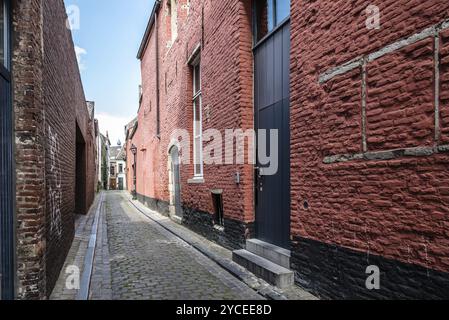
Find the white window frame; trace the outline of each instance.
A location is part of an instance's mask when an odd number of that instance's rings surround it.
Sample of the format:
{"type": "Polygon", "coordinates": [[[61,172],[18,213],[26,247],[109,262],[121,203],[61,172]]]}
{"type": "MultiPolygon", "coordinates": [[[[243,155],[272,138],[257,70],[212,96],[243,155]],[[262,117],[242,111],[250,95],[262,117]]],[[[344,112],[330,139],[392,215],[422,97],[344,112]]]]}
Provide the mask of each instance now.
{"type": "Polygon", "coordinates": [[[203,119],[202,112],[202,95],[201,86],[202,82],[201,77],[201,64],[199,56],[193,64],[192,62],[193,73],[192,71],[193,89],[193,144],[194,166],[194,178],[199,179],[204,178],[203,148],[203,128],[202,123],[203,119]],[[199,88],[196,88],[196,75],[197,71],[199,74],[199,88]],[[197,108],[199,108],[199,119],[196,119],[197,112],[197,108]],[[198,173],[197,166],[200,165],[200,170],[198,173]],[[200,158],[198,160],[196,155],[199,154],[200,158]],[[199,129],[199,132],[196,132],[197,126],[199,129]],[[197,140],[199,140],[199,147],[197,144],[197,140]],[[200,122],[199,123],[198,127],[196,122],[200,122]],[[197,152],[198,147],[201,149],[197,152]]]}

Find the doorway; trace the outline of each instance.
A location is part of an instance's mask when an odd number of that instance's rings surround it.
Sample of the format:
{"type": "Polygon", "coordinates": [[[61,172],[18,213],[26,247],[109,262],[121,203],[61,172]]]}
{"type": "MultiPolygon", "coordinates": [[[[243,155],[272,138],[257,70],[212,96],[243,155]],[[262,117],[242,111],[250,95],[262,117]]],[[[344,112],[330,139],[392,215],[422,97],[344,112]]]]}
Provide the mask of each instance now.
{"type": "Polygon", "coordinates": [[[76,161],[75,184],[75,213],[83,215],[87,213],[86,204],[86,157],[85,153],[86,145],[82,133],[77,123],[76,125],[76,161]]]}
{"type": "MultiPolygon", "coordinates": [[[[261,240],[286,249],[290,249],[290,111],[290,22],[289,18],[290,6],[290,0],[266,0],[255,2],[254,11],[254,52],[255,126],[257,130],[267,130],[267,139],[266,144],[269,150],[271,144],[269,130],[278,130],[278,171],[273,175],[264,175],[264,166],[258,160],[256,174],[256,237],[261,240]]],[[[264,141],[257,141],[259,146],[264,141]]]]}
{"type": "Polygon", "coordinates": [[[170,162],[170,189],[171,199],[170,203],[171,207],[171,211],[176,217],[181,218],[182,216],[181,193],[180,182],[180,171],[179,150],[177,146],[173,146],[170,150],[169,154],[170,162]]]}

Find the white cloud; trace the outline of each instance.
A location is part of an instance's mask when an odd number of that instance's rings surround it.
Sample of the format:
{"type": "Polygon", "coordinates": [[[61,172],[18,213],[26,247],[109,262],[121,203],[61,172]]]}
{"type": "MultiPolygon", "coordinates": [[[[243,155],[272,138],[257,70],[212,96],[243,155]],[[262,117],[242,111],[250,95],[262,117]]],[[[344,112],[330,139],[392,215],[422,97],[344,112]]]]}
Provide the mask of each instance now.
{"type": "Polygon", "coordinates": [[[106,132],[108,132],[111,144],[116,145],[119,139],[123,144],[125,137],[125,127],[133,118],[122,117],[114,116],[110,114],[104,113],[99,113],[95,116],[98,119],[100,131],[102,134],[106,135],[106,132]]]}
{"type": "Polygon", "coordinates": [[[83,62],[82,56],[87,54],[87,51],[81,47],[75,46],[75,50],[76,56],[78,62],[79,68],[82,71],[86,69],[86,68],[83,62]]]}

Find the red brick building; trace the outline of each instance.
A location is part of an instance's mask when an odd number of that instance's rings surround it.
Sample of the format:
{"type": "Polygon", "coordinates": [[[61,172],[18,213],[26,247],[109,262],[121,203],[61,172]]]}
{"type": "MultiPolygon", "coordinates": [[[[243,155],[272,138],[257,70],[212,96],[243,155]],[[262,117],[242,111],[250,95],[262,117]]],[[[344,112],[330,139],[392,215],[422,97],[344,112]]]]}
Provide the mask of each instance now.
{"type": "MultiPolygon", "coordinates": [[[[440,1],[383,1],[374,6],[368,1],[257,1],[163,0],[156,3],[138,54],[142,67],[142,93],[137,122],[127,132],[128,170],[135,170],[137,199],[198,232],[232,249],[246,248],[252,252],[238,251],[235,260],[247,266],[259,245],[283,256],[276,260],[261,253],[262,258],[294,271],[296,282],[324,298],[447,298],[449,294],[449,107],[448,103],[449,5],[440,1]],[[266,176],[262,162],[227,165],[201,161],[208,150],[224,154],[230,151],[217,140],[203,135],[211,129],[218,130],[224,138],[228,129],[278,129],[279,163],[276,174],[266,176]],[[190,133],[188,148],[173,133],[180,128],[190,133]],[[372,270],[379,271],[380,288],[373,288],[369,285],[372,270]],[[186,157],[200,161],[184,162],[186,157]],[[246,243],[251,238],[262,240],[246,243]],[[136,151],[135,163],[132,148],[136,151]]],[[[133,179],[128,179],[129,190],[134,190],[133,179]]]]}
{"type": "Polygon", "coordinates": [[[1,181],[1,236],[2,298],[43,299],[49,296],[61,270],[74,236],[75,213],[85,214],[94,200],[96,185],[96,131],[93,103],[86,103],[70,30],[66,26],[67,17],[63,0],[2,0],[2,48],[1,79],[2,83],[1,98],[1,181]]]}

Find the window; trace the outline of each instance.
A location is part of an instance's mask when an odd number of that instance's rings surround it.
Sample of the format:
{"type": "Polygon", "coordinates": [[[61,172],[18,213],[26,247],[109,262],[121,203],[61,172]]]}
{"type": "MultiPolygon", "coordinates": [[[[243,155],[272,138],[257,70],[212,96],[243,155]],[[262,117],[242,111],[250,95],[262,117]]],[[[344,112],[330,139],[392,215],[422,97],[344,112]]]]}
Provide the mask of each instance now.
{"type": "Polygon", "coordinates": [[[113,177],[115,174],[115,167],[113,166],[112,165],[110,169],[110,173],[113,177]]]}
{"type": "Polygon", "coordinates": [[[0,0],[0,64],[6,68],[8,69],[9,68],[9,64],[8,62],[9,58],[7,53],[9,49],[8,46],[8,27],[9,29],[8,22],[8,18],[7,14],[8,10],[7,5],[7,1],[3,0],[0,0]]]}
{"type": "Polygon", "coordinates": [[[215,226],[216,225],[223,227],[224,227],[224,216],[223,197],[222,190],[213,190],[212,193],[212,197],[215,214],[214,217],[215,226]]]}
{"type": "Polygon", "coordinates": [[[262,39],[272,31],[286,19],[290,16],[290,0],[260,0],[255,2],[255,18],[256,22],[255,27],[255,37],[256,43],[262,39]]]}
{"type": "Polygon", "coordinates": [[[119,173],[123,173],[123,164],[119,164],[119,173]]]}
{"type": "Polygon", "coordinates": [[[194,150],[194,173],[195,177],[203,177],[203,165],[202,142],[202,107],[201,84],[201,77],[200,64],[199,60],[193,64],[193,114],[194,150]]]}

